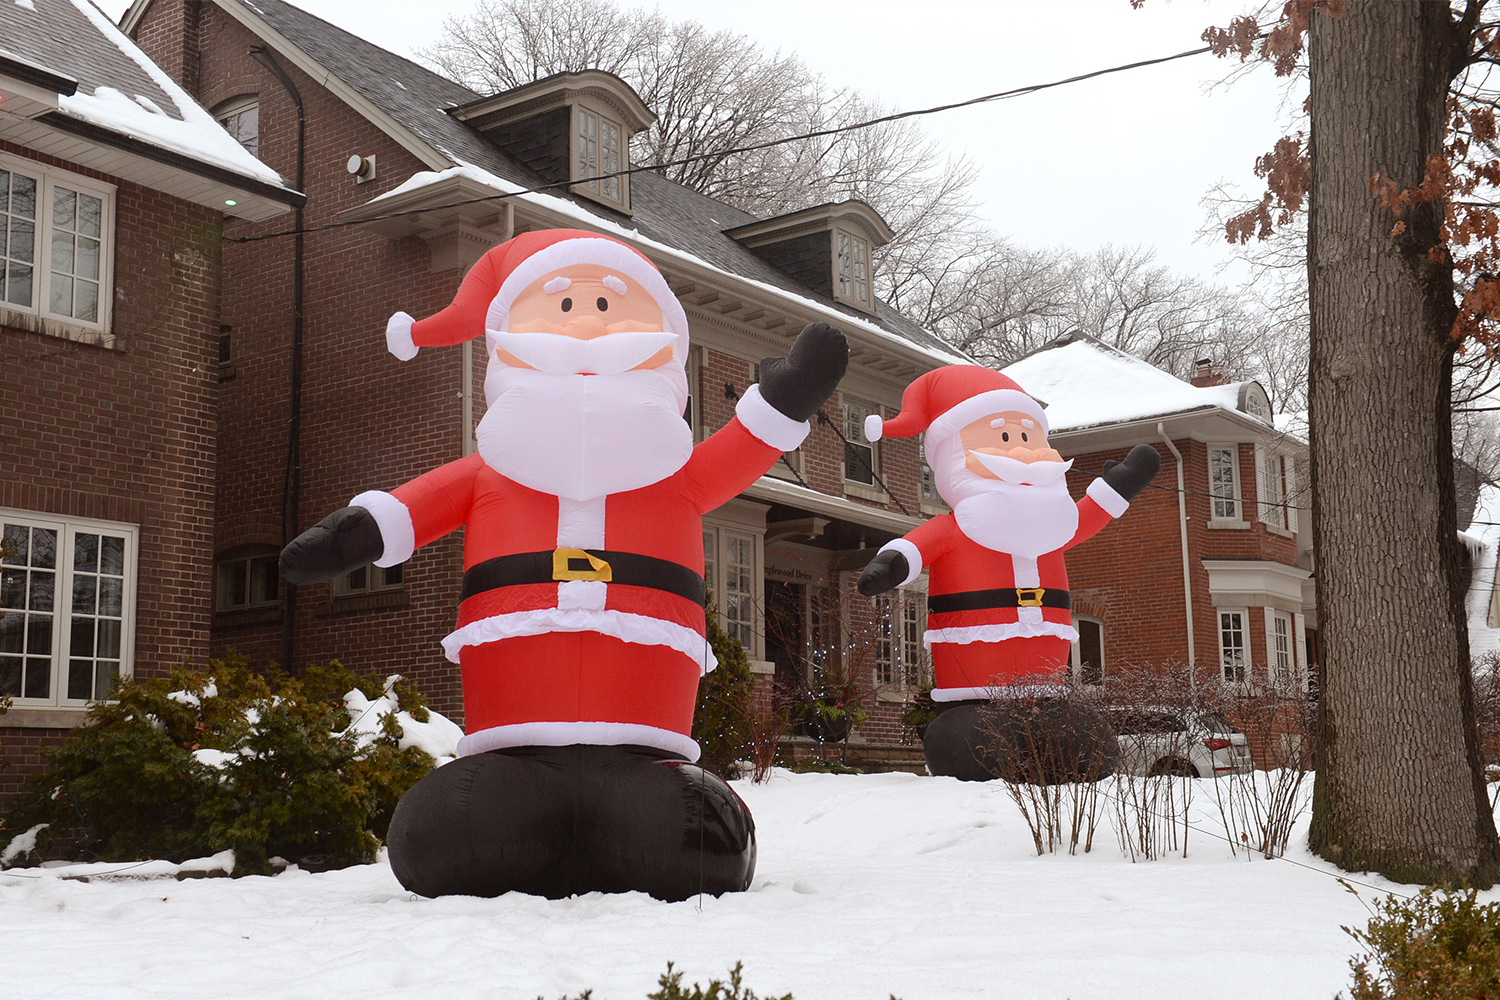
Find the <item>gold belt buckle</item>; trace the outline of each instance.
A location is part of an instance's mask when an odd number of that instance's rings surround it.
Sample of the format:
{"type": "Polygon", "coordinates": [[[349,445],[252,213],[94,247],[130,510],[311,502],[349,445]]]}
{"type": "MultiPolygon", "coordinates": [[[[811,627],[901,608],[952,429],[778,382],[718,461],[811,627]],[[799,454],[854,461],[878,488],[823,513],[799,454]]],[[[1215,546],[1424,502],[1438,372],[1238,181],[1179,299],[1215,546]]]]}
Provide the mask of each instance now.
{"type": "Polygon", "coordinates": [[[612,569],[608,562],[580,549],[572,548],[559,548],[554,551],[552,579],[556,581],[595,581],[610,582],[612,578],[612,569]],[[586,561],[590,568],[586,570],[571,568],[570,563],[577,560],[586,561]]]}
{"type": "Polygon", "coordinates": [[[1018,607],[1042,607],[1045,588],[1016,588],[1018,607]]]}

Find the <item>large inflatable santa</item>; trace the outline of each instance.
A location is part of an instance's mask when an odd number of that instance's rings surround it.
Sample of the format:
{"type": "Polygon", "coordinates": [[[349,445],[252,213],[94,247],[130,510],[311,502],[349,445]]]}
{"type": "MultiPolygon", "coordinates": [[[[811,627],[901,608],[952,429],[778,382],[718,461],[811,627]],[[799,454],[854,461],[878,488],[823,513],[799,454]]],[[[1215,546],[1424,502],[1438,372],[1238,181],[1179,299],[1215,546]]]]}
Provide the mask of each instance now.
{"type": "Polygon", "coordinates": [[[1127,509],[1130,500],[1155,476],[1161,460],[1152,446],[1138,445],[1089,484],[1083,499],[1073,502],[1064,478],[1070,466],[1047,442],[1048,420],[1041,406],[1006,375],[979,366],[950,366],[926,373],[907,387],[899,416],[887,421],[872,415],[864,427],[868,440],[924,434],[925,453],[939,494],[953,509],[883,547],[860,576],[858,587],[868,597],[911,583],[929,566],[927,645],[931,651],[935,681],[931,697],[940,712],[923,734],[930,772],[979,781],[1000,775],[1044,782],[1108,773],[1116,754],[1114,736],[1099,714],[1064,697],[1070,650],[1078,635],[1072,624],[1064,552],[1093,536],[1127,509]]]}
{"type": "Polygon", "coordinates": [[[688,323],[658,269],[628,245],[582,230],[526,233],[488,252],[470,271],[450,307],[421,322],[398,312],[386,329],[390,352],[406,360],[422,349],[487,336],[486,412],[476,431],[477,452],[387,492],[364,492],[284,549],[281,570],[295,584],[326,580],[366,564],[394,566],[425,545],[463,526],[465,573],[456,629],[442,642],[448,657],[461,665],[466,726],[458,760],[433,772],[407,793],[394,813],[387,842],[393,869],[404,886],[423,895],[493,895],[515,890],[556,897],[588,891],[643,891],[667,900],[746,889],[756,862],[753,820],[736,794],[718,777],[692,764],[699,750],[690,733],[699,677],[716,666],[706,637],[701,516],[738,494],[807,436],[810,417],[834,390],[847,365],[847,345],[841,332],[819,323],[804,329],[786,358],[762,361],[760,383],[743,393],[732,421],[696,447],[686,421],[688,323]]]}

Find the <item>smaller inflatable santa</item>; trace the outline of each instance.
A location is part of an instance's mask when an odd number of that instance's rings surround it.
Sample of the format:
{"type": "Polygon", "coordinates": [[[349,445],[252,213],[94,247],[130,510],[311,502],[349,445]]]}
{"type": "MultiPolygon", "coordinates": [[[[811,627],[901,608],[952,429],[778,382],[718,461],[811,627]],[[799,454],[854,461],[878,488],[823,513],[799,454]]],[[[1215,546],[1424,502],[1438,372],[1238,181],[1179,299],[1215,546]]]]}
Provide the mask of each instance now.
{"type": "Polygon", "coordinates": [[[294,584],[327,580],[366,564],[395,565],[444,535],[463,527],[465,572],[457,625],[442,646],[461,667],[467,735],[459,743],[461,758],[424,777],[397,805],[387,840],[392,868],[404,886],[423,895],[495,895],[515,890],[556,897],[592,891],[643,891],[668,900],[746,889],[755,868],[754,824],[742,801],[722,779],[699,767],[691,728],[699,677],[715,666],[706,635],[701,516],[739,494],[809,433],[808,419],[830,395],[846,369],[848,350],[842,333],[821,323],[804,328],[786,357],[762,360],[760,382],[741,395],[734,419],[697,446],[683,415],[687,398],[688,320],[653,263],[619,241],[578,230],[526,233],[489,251],[470,271],[450,307],[422,321],[398,312],[387,326],[387,344],[397,357],[486,336],[486,412],[476,431],[477,452],[392,489],[367,491],[286,546],[281,571],[294,584]]]}
{"type": "Polygon", "coordinates": [[[886,422],[873,415],[866,422],[866,438],[924,436],[925,453],[940,495],[953,509],[883,547],[864,571],[857,586],[868,597],[909,583],[930,566],[926,644],[931,650],[935,679],[932,697],[940,712],[923,735],[929,771],[978,781],[1003,774],[1044,783],[1110,772],[1116,753],[1114,736],[1100,714],[1064,698],[1071,643],[1078,638],[1072,623],[1064,552],[1094,535],[1126,510],[1130,500],[1155,476],[1161,460],[1152,446],[1136,445],[1121,463],[1110,462],[1075,504],[1068,491],[1064,475],[1072,465],[1047,443],[1048,420],[1041,406],[1006,375],[979,366],[950,366],[926,373],[906,388],[900,415],[886,422]]]}

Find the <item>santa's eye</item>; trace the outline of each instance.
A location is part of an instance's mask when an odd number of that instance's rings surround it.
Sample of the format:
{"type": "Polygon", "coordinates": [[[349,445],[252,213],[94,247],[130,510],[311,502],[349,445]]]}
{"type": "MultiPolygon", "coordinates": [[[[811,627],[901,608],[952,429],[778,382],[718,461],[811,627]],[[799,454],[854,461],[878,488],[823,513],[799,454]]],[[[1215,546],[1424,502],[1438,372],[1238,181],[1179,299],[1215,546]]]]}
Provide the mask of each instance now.
{"type": "Polygon", "coordinates": [[[1009,436],[1008,432],[1002,432],[1002,439],[1005,443],[1009,441],[1009,436]]]}
{"type": "Polygon", "coordinates": [[[1023,443],[1029,441],[1027,434],[1023,432],[1021,436],[1022,436],[1023,443]]]}
{"type": "Polygon", "coordinates": [[[608,310],[608,300],[603,297],[599,297],[596,303],[597,307],[600,312],[604,312],[608,310]]]}
{"type": "Polygon", "coordinates": [[[572,299],[570,297],[566,297],[561,300],[560,304],[562,312],[567,312],[571,310],[573,305],[572,299]]]}

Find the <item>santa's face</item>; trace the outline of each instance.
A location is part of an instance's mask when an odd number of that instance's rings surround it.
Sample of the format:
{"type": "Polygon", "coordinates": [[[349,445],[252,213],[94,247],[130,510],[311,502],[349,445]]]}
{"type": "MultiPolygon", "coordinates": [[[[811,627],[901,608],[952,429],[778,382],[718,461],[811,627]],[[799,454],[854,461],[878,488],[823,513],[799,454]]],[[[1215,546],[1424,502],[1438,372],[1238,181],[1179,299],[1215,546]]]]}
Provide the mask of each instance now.
{"type": "Polygon", "coordinates": [[[1061,548],[1077,530],[1077,509],[1067,490],[1064,474],[1072,466],[1047,444],[1046,432],[1034,418],[1022,412],[1010,411],[983,416],[941,441],[929,442],[928,451],[940,495],[951,505],[962,533],[984,547],[1027,559],[1061,548]]]}
{"type": "Polygon", "coordinates": [[[486,375],[487,411],[476,432],[477,447],[488,465],[524,486],[579,501],[640,488],[676,473],[692,454],[692,434],[682,416],[688,389],[677,334],[666,330],[661,307],[639,283],[599,265],[577,264],[545,274],[521,291],[510,308],[505,330],[487,331],[492,351],[486,375]]]}

